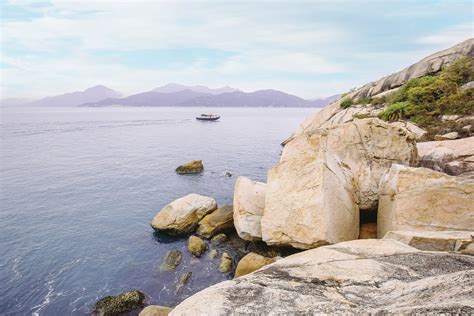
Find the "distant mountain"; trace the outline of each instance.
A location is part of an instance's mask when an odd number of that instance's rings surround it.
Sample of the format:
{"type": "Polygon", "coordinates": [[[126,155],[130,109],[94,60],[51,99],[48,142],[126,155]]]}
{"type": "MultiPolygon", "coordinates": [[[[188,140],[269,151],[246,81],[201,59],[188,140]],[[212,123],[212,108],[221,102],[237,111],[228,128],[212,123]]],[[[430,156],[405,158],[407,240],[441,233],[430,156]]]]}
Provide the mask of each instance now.
{"type": "Polygon", "coordinates": [[[33,100],[29,99],[21,98],[6,98],[1,100],[0,101],[0,105],[3,106],[17,106],[29,103],[33,100]]]}
{"type": "Polygon", "coordinates": [[[163,93],[173,93],[182,91],[186,90],[190,90],[195,92],[216,95],[229,92],[240,91],[239,89],[231,88],[233,87],[226,86],[219,88],[213,89],[206,86],[199,85],[189,86],[182,85],[174,83],[169,83],[165,85],[154,89],[152,91],[163,93]]]}
{"type": "Polygon", "coordinates": [[[46,97],[42,99],[24,104],[22,105],[33,106],[47,106],[56,107],[77,106],[86,103],[93,103],[98,102],[107,98],[116,98],[121,97],[121,93],[106,87],[102,85],[98,85],[82,91],[73,92],[55,96],[46,97]]]}
{"type": "Polygon", "coordinates": [[[336,94],[325,98],[317,98],[310,100],[309,100],[314,107],[323,107],[329,104],[334,101],[338,100],[341,96],[340,94],[336,94]]]}
{"type": "Polygon", "coordinates": [[[175,92],[167,93],[151,91],[133,95],[123,98],[110,98],[97,102],[83,104],[83,106],[107,106],[112,105],[135,106],[197,106],[220,107],[311,107],[318,106],[323,101],[309,101],[296,96],[275,90],[261,90],[249,93],[241,91],[236,91],[217,94],[213,94],[197,92],[188,89],[175,92]]]}

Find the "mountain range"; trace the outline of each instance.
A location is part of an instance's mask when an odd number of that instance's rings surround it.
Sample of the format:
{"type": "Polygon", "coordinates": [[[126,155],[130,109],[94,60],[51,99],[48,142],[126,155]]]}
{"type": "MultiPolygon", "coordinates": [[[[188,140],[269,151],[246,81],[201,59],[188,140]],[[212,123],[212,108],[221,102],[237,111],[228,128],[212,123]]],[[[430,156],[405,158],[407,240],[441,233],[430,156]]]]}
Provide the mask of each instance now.
{"type": "MultiPolygon", "coordinates": [[[[16,105],[27,106],[91,106],[96,107],[116,105],[127,106],[197,106],[220,107],[321,107],[339,98],[339,94],[325,98],[308,100],[277,90],[260,90],[248,93],[228,86],[214,89],[200,85],[190,86],[186,86],[174,83],[170,83],[152,90],[124,97],[118,92],[102,85],[95,86],[85,90],[48,97],[37,100],[24,103],[16,103],[16,105]]],[[[11,105],[3,100],[1,105],[11,105]]]]}

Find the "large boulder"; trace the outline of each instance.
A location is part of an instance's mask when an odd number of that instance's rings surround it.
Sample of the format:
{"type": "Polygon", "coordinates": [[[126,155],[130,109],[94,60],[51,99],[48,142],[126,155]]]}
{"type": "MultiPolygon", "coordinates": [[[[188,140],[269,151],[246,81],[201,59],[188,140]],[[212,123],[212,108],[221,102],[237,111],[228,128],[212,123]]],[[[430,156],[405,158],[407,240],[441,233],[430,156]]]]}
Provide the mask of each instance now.
{"type": "Polygon", "coordinates": [[[261,268],[262,267],[275,262],[275,258],[270,258],[251,252],[243,257],[238,263],[236,269],[235,273],[235,277],[239,277],[253,272],[261,268]]]}
{"type": "Polygon", "coordinates": [[[216,234],[226,230],[234,227],[233,220],[233,205],[226,205],[216,210],[210,214],[205,216],[198,224],[197,234],[206,238],[210,238],[216,234]]]}
{"type": "Polygon", "coordinates": [[[390,239],[397,240],[415,248],[428,251],[437,251],[462,252],[472,244],[474,243],[474,231],[390,231],[385,235],[384,239],[390,239]]]}
{"type": "Polygon", "coordinates": [[[347,314],[474,314],[474,303],[472,299],[474,288],[474,257],[450,253],[424,252],[395,241],[370,239],[353,241],[318,248],[299,253],[280,260],[251,274],[214,285],[186,299],[172,311],[170,315],[221,315],[250,314],[254,315],[347,314]]]}
{"type": "Polygon", "coordinates": [[[472,137],[454,140],[438,141],[425,142],[417,144],[418,152],[420,159],[420,166],[433,169],[437,171],[444,172],[451,175],[459,175],[461,176],[468,175],[474,172],[474,137],[472,137]]]}
{"type": "Polygon", "coordinates": [[[216,201],[212,198],[196,194],[191,194],[178,199],[167,205],[161,210],[156,215],[153,219],[151,225],[155,230],[162,231],[174,235],[186,234],[192,232],[203,217],[216,209],[217,205],[216,201]]]}
{"type": "Polygon", "coordinates": [[[257,182],[241,176],[237,179],[235,184],[233,206],[234,207],[233,214],[234,225],[238,234],[242,239],[251,241],[260,240],[262,236],[260,223],[265,205],[266,183],[257,182]]]}
{"type": "Polygon", "coordinates": [[[377,220],[377,229],[378,237],[382,239],[388,231],[427,231],[460,230],[471,231],[474,226],[474,180],[451,176],[425,168],[415,168],[394,164],[381,181],[380,195],[377,220]]]}
{"type": "Polygon", "coordinates": [[[333,155],[325,151],[315,152],[316,146],[305,146],[301,153],[290,158],[288,157],[268,171],[268,181],[264,215],[261,221],[261,225],[263,241],[270,245],[290,245],[297,248],[306,249],[316,247],[330,243],[335,243],[348,240],[357,239],[359,232],[359,211],[356,198],[353,193],[354,187],[351,171],[333,155]]]}

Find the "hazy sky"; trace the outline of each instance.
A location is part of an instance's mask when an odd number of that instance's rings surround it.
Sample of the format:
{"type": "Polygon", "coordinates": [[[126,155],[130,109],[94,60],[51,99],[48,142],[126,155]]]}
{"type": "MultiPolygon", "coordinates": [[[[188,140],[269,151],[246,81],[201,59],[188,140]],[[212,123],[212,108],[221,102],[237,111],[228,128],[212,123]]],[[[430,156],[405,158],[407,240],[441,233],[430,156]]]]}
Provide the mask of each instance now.
{"type": "Polygon", "coordinates": [[[1,57],[0,64],[2,97],[36,97],[84,89],[97,84],[103,84],[127,94],[145,91],[169,82],[188,84],[203,84],[213,87],[228,85],[248,91],[270,88],[278,89],[307,98],[340,93],[398,70],[433,52],[450,46],[473,36],[473,1],[274,1],[131,1],[1,1],[1,57]]]}

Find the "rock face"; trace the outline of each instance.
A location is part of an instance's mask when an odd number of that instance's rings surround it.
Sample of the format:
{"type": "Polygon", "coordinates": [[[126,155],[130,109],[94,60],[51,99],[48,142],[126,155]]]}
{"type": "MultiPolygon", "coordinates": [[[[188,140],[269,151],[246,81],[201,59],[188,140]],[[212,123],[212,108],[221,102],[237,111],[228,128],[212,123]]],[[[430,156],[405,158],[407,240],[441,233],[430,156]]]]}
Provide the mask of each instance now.
{"type": "Polygon", "coordinates": [[[195,160],[180,166],[178,167],[177,167],[175,171],[179,174],[190,174],[201,173],[204,169],[203,165],[202,160],[195,160]]]}
{"type": "Polygon", "coordinates": [[[270,245],[290,245],[297,248],[306,249],[347,240],[357,239],[359,232],[359,210],[356,203],[356,198],[352,192],[354,188],[350,170],[331,154],[325,151],[315,153],[315,147],[310,144],[301,153],[291,158],[287,157],[268,172],[268,182],[264,216],[261,222],[263,241],[270,245]]]}
{"type": "Polygon", "coordinates": [[[459,252],[463,253],[470,245],[474,243],[474,231],[395,231],[391,231],[385,235],[384,239],[390,239],[399,241],[418,249],[429,251],[440,251],[459,252]]]}
{"type": "Polygon", "coordinates": [[[460,175],[462,176],[474,172],[474,137],[460,139],[454,140],[425,142],[417,144],[418,151],[420,159],[420,166],[432,169],[437,171],[444,172],[451,175],[460,175]]]}
{"type": "Polygon", "coordinates": [[[112,315],[116,315],[134,310],[134,309],[142,307],[144,302],[145,296],[142,292],[136,290],[124,292],[116,296],[107,296],[103,298],[96,303],[94,307],[94,311],[100,315],[108,316],[112,315]]]}
{"type": "Polygon", "coordinates": [[[260,240],[262,236],[260,224],[261,219],[265,205],[266,184],[264,183],[253,181],[244,177],[238,177],[236,181],[234,192],[234,206],[233,215],[234,225],[238,234],[242,239],[251,241],[260,240]]]}
{"type": "Polygon", "coordinates": [[[235,277],[239,277],[248,274],[257,270],[264,266],[275,262],[275,258],[268,258],[252,252],[248,254],[241,259],[237,265],[235,273],[235,277]]]}
{"type": "Polygon", "coordinates": [[[151,305],[146,307],[140,312],[139,316],[166,316],[170,313],[172,309],[168,307],[161,306],[155,305],[151,305]]]}
{"type": "Polygon", "coordinates": [[[381,181],[380,196],[377,221],[378,238],[383,238],[388,231],[417,231],[472,230],[474,226],[474,210],[473,206],[474,196],[474,181],[448,175],[424,168],[413,168],[394,164],[381,181]]]}
{"type": "Polygon", "coordinates": [[[197,194],[191,194],[178,199],[167,205],[153,218],[151,225],[155,230],[162,231],[173,235],[186,234],[192,232],[203,217],[213,211],[217,208],[217,204],[215,200],[211,198],[197,194]]]}
{"type": "Polygon", "coordinates": [[[474,288],[474,257],[449,253],[423,252],[393,240],[357,240],[319,248],[296,254],[280,260],[253,273],[237,279],[223,282],[206,289],[186,299],[172,311],[170,315],[218,315],[241,314],[270,315],[316,314],[409,314],[413,313],[448,314],[472,314],[474,310],[472,295],[474,288]]]}
{"type": "Polygon", "coordinates": [[[200,257],[204,252],[207,248],[207,244],[201,239],[198,237],[194,236],[190,236],[188,240],[187,248],[189,251],[191,253],[197,257],[200,257]]]}
{"type": "Polygon", "coordinates": [[[216,234],[226,230],[234,227],[233,222],[233,205],[227,205],[219,208],[210,214],[206,216],[199,222],[198,226],[197,234],[206,238],[210,238],[216,234]]]}

